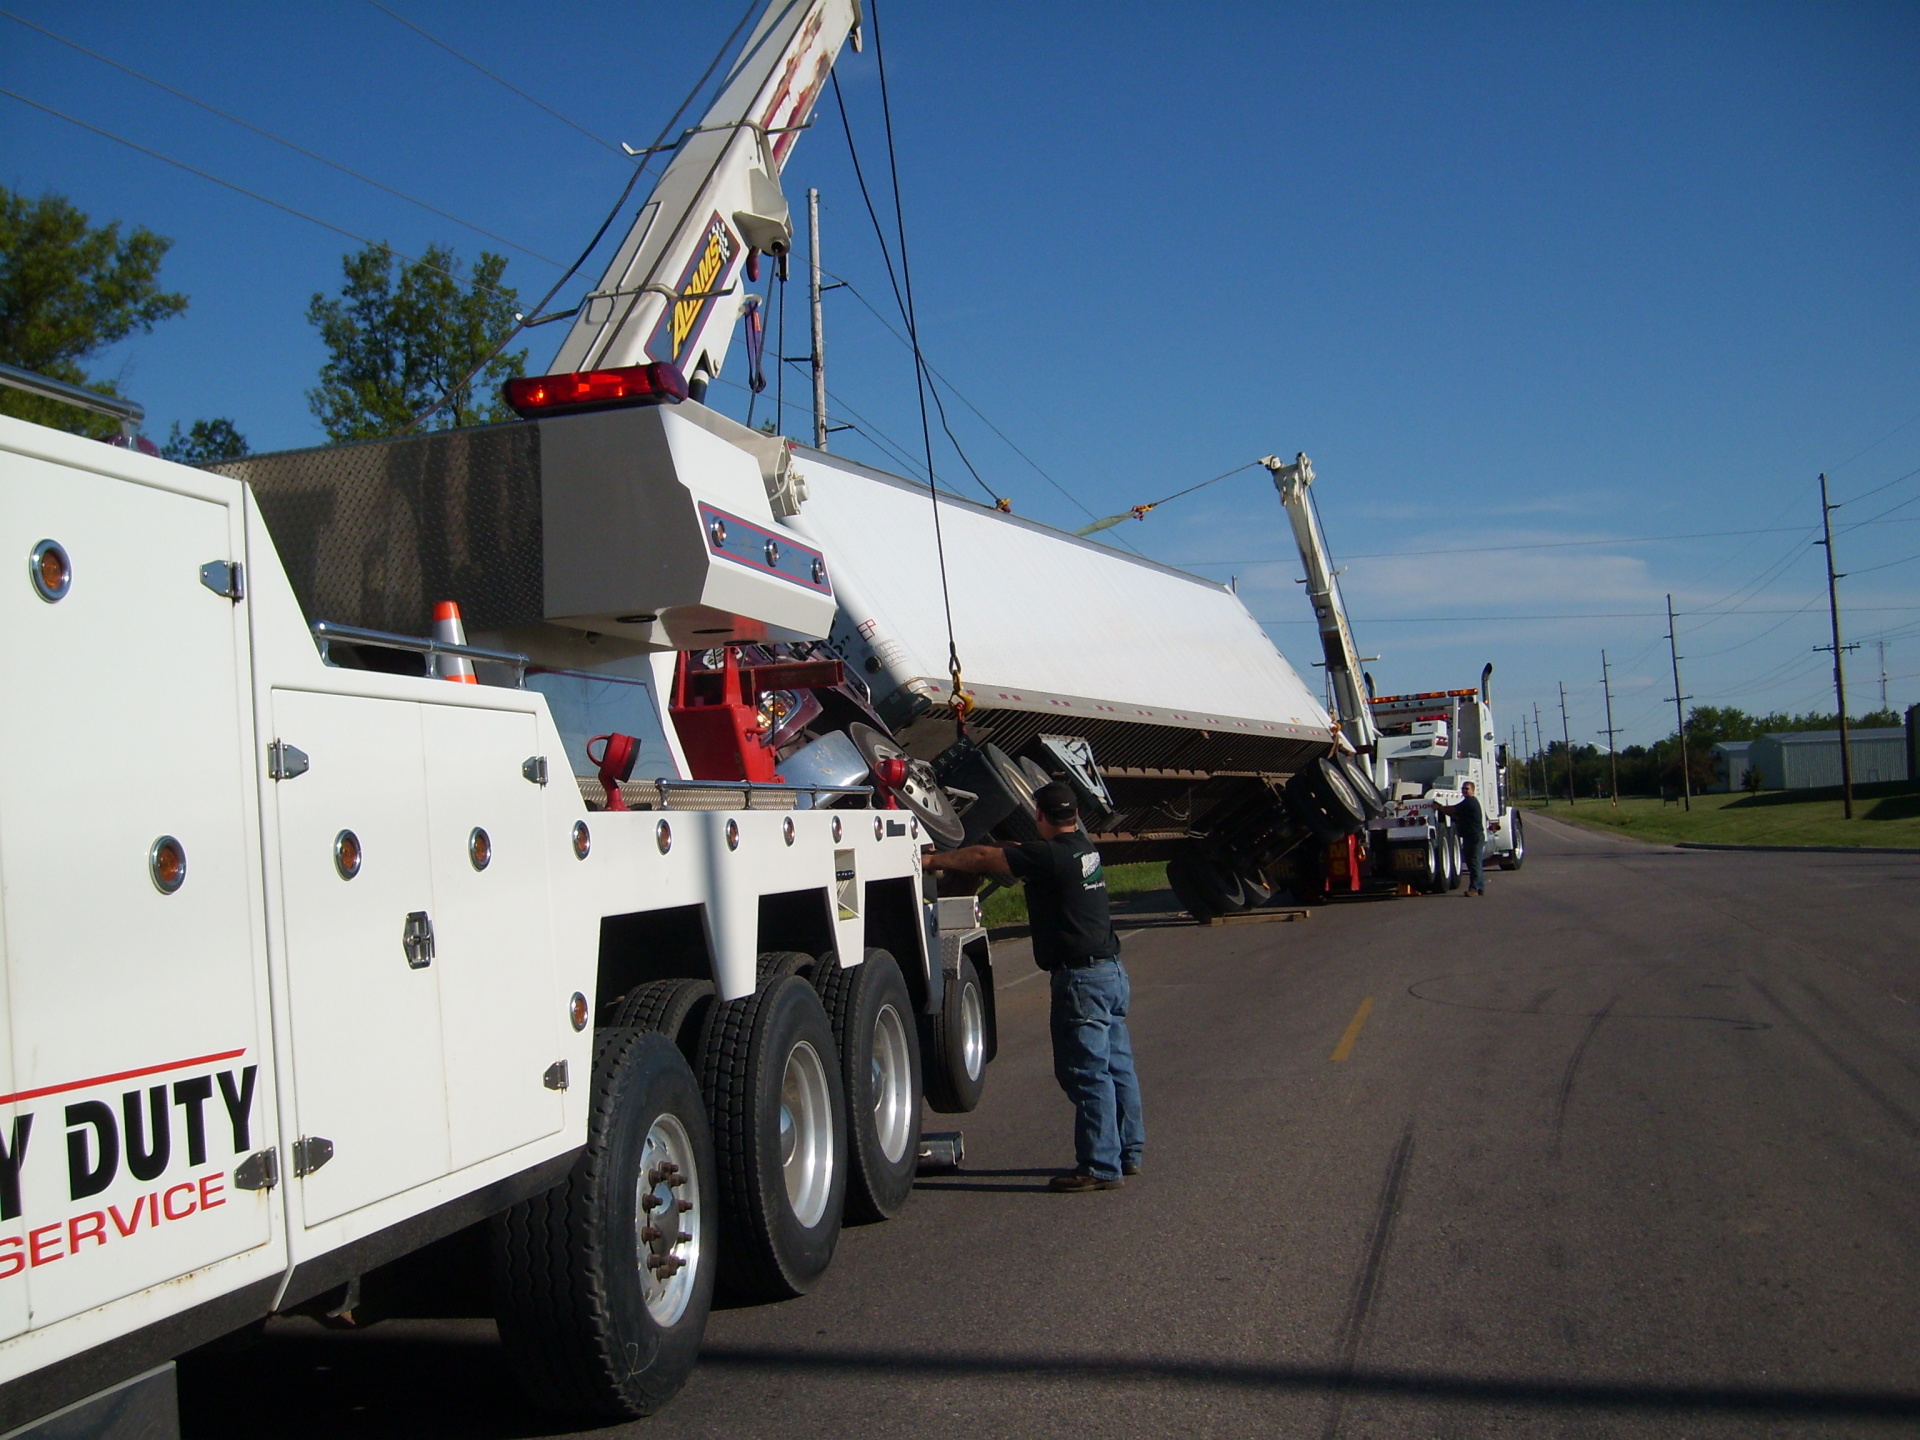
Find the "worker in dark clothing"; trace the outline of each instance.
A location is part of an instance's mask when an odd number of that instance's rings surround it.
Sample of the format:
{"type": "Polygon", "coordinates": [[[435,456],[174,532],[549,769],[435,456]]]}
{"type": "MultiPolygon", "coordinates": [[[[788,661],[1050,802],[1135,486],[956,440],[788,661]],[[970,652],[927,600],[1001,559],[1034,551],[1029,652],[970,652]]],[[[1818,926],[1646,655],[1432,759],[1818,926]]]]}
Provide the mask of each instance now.
{"type": "Polygon", "coordinates": [[[1474,781],[1464,781],[1461,786],[1463,798],[1457,805],[1437,807],[1453,818],[1462,840],[1463,858],[1468,874],[1468,885],[1464,896],[1485,896],[1484,852],[1486,840],[1486,824],[1482,807],[1476,797],[1474,781]]]}
{"type": "Polygon", "coordinates": [[[1118,1189],[1124,1177],[1139,1174],[1145,1135],[1140,1097],[1127,1022],[1130,989],[1112,924],[1101,858],[1080,827],[1076,798],[1067,786],[1054,782],[1034,792],[1039,840],[1012,845],[981,845],[923,855],[925,868],[1022,880],[1026,886],[1035,962],[1051,976],[1051,1028],[1056,1079],[1075,1107],[1075,1170],[1050,1180],[1052,1189],[1067,1192],[1118,1189]]]}

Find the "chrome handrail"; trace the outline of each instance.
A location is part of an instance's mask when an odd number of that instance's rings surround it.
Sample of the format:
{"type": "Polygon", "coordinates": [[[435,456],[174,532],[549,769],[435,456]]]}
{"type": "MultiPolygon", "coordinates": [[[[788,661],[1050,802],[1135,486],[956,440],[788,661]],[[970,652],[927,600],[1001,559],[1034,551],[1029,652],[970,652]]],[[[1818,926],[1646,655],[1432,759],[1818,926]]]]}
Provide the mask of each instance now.
{"type": "Polygon", "coordinates": [[[430,638],[367,629],[322,620],[311,622],[310,629],[318,644],[322,662],[332,665],[329,646],[335,641],[362,644],[420,654],[428,658],[427,674],[432,675],[432,656],[444,655],[513,667],[516,688],[524,688],[525,675],[530,659],[527,655],[443,642],[430,638]]]}
{"type": "Polygon", "coordinates": [[[110,396],[0,362],[0,384],[31,394],[97,412],[121,421],[124,426],[136,427],[144,420],[145,408],[132,400],[110,396]]]}

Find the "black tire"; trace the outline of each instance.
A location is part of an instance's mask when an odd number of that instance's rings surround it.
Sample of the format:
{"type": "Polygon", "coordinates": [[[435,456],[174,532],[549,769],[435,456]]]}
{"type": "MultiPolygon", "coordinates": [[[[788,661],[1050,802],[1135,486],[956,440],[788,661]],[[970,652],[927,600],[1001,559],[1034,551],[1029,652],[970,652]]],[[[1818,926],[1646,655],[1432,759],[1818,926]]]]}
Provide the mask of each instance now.
{"type": "Polygon", "coordinates": [[[664,1035],[625,1028],[597,1032],[586,1145],[565,1182],[498,1215],[489,1223],[496,1315],[510,1369],[533,1404],[568,1415],[613,1420],[651,1415],[674,1396],[695,1364],[709,1312],[715,1278],[716,1166],[704,1103],[687,1061],[664,1035]],[[687,1241],[673,1245],[646,1222],[664,1210],[687,1241]],[[659,1161],[682,1142],[692,1163],[669,1171],[659,1161]],[[686,1261],[663,1277],[650,1261],[662,1256],[686,1261]],[[670,1124],[679,1130],[664,1151],[655,1140],[670,1124]],[[657,1300],[649,1308],[649,1269],[657,1300]],[[642,1210],[642,1195],[661,1204],[642,1210]]]}
{"type": "Polygon", "coordinates": [[[1377,818],[1386,812],[1386,800],[1366,766],[1358,756],[1342,752],[1336,758],[1340,771],[1362,806],[1368,820],[1377,818]]]}
{"type": "Polygon", "coordinates": [[[1204,897],[1194,877],[1195,864],[1193,855],[1181,853],[1167,863],[1167,878],[1169,887],[1182,907],[1197,920],[1205,921],[1219,914],[1204,897]]]}
{"type": "Polygon", "coordinates": [[[1465,874],[1464,843],[1457,828],[1449,823],[1442,832],[1446,850],[1447,880],[1446,888],[1449,892],[1456,891],[1461,887],[1465,874]]]}
{"type": "Polygon", "coordinates": [[[692,1064],[707,1011],[716,992],[712,982],[700,979],[667,979],[643,983],[632,990],[604,1014],[603,1028],[630,1028],[662,1034],[671,1039],[692,1064]]]}
{"type": "Polygon", "coordinates": [[[1342,836],[1362,828],[1367,818],[1366,808],[1349,783],[1341,766],[1332,758],[1322,757],[1310,763],[1305,772],[1312,793],[1329,819],[1340,827],[1342,836]]]}
{"type": "Polygon", "coordinates": [[[1244,897],[1244,908],[1251,909],[1263,907],[1271,901],[1274,891],[1265,878],[1250,866],[1245,866],[1237,873],[1244,897]]]}
{"type": "Polygon", "coordinates": [[[1247,898],[1239,876],[1229,862],[1221,858],[1200,854],[1194,857],[1192,876],[1201,896],[1217,913],[1224,914],[1235,912],[1247,908],[1247,898]]]}
{"type": "Polygon", "coordinates": [[[816,957],[802,952],[788,952],[774,951],[761,953],[757,958],[756,978],[758,987],[763,988],[772,980],[789,975],[796,975],[811,981],[817,967],[816,957]]]}
{"type": "Polygon", "coordinates": [[[1511,848],[1501,859],[1501,867],[1508,871],[1518,871],[1523,867],[1525,856],[1525,843],[1521,812],[1510,807],[1506,822],[1510,827],[1510,836],[1511,848]]]}
{"type": "Polygon", "coordinates": [[[1288,778],[1284,788],[1288,808],[1294,819],[1320,841],[1327,843],[1339,841],[1349,832],[1323,807],[1309,770],[1303,770],[1288,778]]]}
{"type": "Polygon", "coordinates": [[[983,1091],[989,1044],[984,991],[972,960],[963,954],[958,974],[945,976],[944,1001],[940,1015],[919,1015],[925,1100],[938,1113],[968,1113],[977,1107],[983,1091]]]}
{"type": "Polygon", "coordinates": [[[1421,888],[1428,894],[1444,894],[1446,889],[1447,871],[1444,836],[1436,829],[1427,842],[1427,873],[1421,888]]]}
{"type": "Polygon", "coordinates": [[[845,1209],[848,1220],[865,1223],[891,1218],[911,1196],[917,1163],[922,1086],[919,1029],[909,991],[895,959],[884,949],[868,949],[862,964],[844,969],[823,961],[815,980],[841,1056],[849,1156],[845,1209]]]}
{"type": "Polygon", "coordinates": [[[744,1300],[790,1298],[806,1292],[830,1264],[840,1231],[847,1165],[844,1088],[832,1030],[817,994],[805,980],[790,975],[777,977],[753,995],[714,1004],[702,1038],[697,1069],[712,1123],[721,1226],[719,1283],[730,1296],[744,1300]],[[793,1158],[807,1175],[797,1207],[783,1160],[783,1108],[790,1126],[802,1133],[793,1158]],[[805,1098],[786,1094],[790,1066],[805,1073],[805,1098]]]}

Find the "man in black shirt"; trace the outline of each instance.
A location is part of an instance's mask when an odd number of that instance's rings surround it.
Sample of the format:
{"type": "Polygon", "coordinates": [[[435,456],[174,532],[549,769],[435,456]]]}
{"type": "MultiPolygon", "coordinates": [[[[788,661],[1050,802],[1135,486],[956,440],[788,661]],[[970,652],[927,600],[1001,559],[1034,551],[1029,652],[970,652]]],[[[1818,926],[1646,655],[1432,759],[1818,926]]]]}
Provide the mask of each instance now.
{"type": "Polygon", "coordinates": [[[1486,829],[1483,810],[1475,795],[1475,783],[1467,780],[1461,786],[1463,798],[1456,806],[1438,806],[1453,818],[1461,836],[1464,860],[1468,871],[1468,885],[1465,896],[1485,895],[1484,852],[1486,829]]]}
{"type": "Polygon", "coordinates": [[[1066,786],[1054,782],[1035,791],[1036,821],[1042,839],[1010,846],[984,845],[923,855],[925,868],[995,876],[1025,881],[1036,964],[1050,974],[1052,991],[1050,1023],[1057,1081],[1075,1106],[1076,1170],[1049,1181],[1054,1190],[1074,1192],[1120,1188],[1123,1175],[1138,1175],[1144,1142],[1141,1102],[1126,1019],[1131,992],[1111,922],[1102,860],[1080,828],[1076,798],[1066,786]]]}

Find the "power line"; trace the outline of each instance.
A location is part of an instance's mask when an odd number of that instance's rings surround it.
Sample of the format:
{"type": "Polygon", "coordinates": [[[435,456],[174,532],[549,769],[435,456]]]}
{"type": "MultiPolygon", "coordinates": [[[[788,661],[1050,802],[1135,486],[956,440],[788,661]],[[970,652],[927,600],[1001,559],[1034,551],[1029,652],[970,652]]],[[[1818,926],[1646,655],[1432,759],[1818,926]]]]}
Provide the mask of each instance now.
{"type": "Polygon", "coordinates": [[[0,15],[198,108],[350,177],[554,267],[561,268],[561,262],[344,165],[211,104],[9,11],[0,9],[0,15]]]}
{"type": "Polygon", "coordinates": [[[626,159],[626,153],[620,147],[596,134],[487,67],[472,59],[420,26],[376,0],[366,0],[373,7],[505,88],[603,147],[626,159]]]}
{"type": "MultiPolygon", "coordinates": [[[[1365,552],[1341,556],[1343,561],[1379,558],[1398,558],[1440,555],[1469,554],[1652,543],[1707,538],[1719,538],[1780,533],[1809,533],[1811,527],[1793,526],[1734,531],[1552,542],[1531,542],[1489,546],[1459,547],[1383,552],[1365,552]]],[[[1185,560],[1168,562],[1183,565],[1270,565],[1291,563],[1285,556],[1268,559],[1235,559],[1185,560]]]]}
{"type": "Polygon", "coordinates": [[[427,268],[464,287],[484,290],[507,299],[506,292],[445,270],[397,250],[383,241],[376,241],[292,206],[218,176],[8,89],[0,86],[0,94],[184,171],[367,246],[383,249],[412,263],[427,268]]]}

